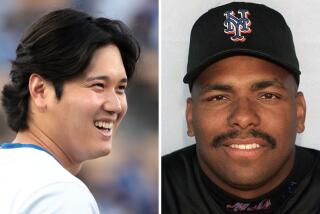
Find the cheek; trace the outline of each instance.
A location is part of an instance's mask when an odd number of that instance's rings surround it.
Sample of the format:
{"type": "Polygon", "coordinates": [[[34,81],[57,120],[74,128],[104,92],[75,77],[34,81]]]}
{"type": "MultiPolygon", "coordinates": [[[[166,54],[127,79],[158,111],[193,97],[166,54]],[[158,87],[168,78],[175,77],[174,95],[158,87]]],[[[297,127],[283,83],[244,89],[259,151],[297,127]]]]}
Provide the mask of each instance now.
{"type": "Polygon", "coordinates": [[[79,89],[77,95],[76,93],[70,94],[70,96],[63,98],[63,102],[59,103],[59,110],[61,115],[69,125],[70,128],[79,128],[93,124],[93,120],[95,116],[101,107],[101,102],[99,98],[94,93],[90,93],[90,91],[86,91],[79,89]]]}
{"type": "Polygon", "coordinates": [[[66,119],[63,121],[64,127],[65,136],[68,136],[70,143],[71,144],[73,143],[70,141],[78,141],[76,144],[82,139],[85,139],[93,126],[93,120],[95,115],[97,111],[97,105],[95,105],[94,101],[90,101],[90,99],[83,99],[81,100],[74,100],[67,105],[65,106],[65,110],[66,111],[62,112],[62,117],[66,119]]]}
{"type": "Polygon", "coordinates": [[[291,107],[295,105],[286,105],[281,108],[276,107],[268,110],[266,110],[260,113],[262,120],[260,121],[264,121],[265,124],[268,124],[268,126],[274,128],[272,129],[277,130],[280,132],[290,132],[295,131],[296,126],[297,122],[296,112],[296,108],[291,107]]]}
{"type": "Polygon", "coordinates": [[[119,98],[119,99],[121,107],[120,119],[122,119],[125,115],[128,109],[128,106],[126,97],[125,95],[119,98]]]}
{"type": "Polygon", "coordinates": [[[260,112],[261,124],[258,129],[267,133],[275,138],[277,142],[277,147],[285,150],[293,145],[294,145],[296,136],[296,128],[297,124],[296,109],[289,105],[285,105],[281,107],[283,108],[277,107],[263,111],[263,113],[260,112]]]}
{"type": "Polygon", "coordinates": [[[227,118],[228,114],[226,110],[222,111],[221,110],[217,111],[212,108],[206,108],[199,106],[200,107],[193,108],[193,124],[195,135],[197,142],[202,143],[206,143],[212,140],[216,135],[226,131],[228,129],[226,125],[227,123],[227,118]]]}
{"type": "Polygon", "coordinates": [[[96,97],[88,95],[82,95],[73,98],[69,100],[69,102],[65,104],[66,110],[67,108],[68,113],[78,115],[79,119],[82,117],[93,116],[94,116],[99,109],[101,105],[101,103],[96,97]]]}
{"type": "Polygon", "coordinates": [[[99,109],[99,105],[96,99],[88,94],[75,95],[75,94],[68,96],[70,94],[65,93],[59,101],[55,101],[55,103],[50,109],[50,117],[49,117],[45,127],[46,131],[51,138],[58,143],[63,147],[65,151],[69,151],[68,153],[74,150],[77,152],[79,148],[83,148],[78,146],[81,142],[85,142],[89,139],[92,132],[91,130],[94,130],[93,120],[95,116],[99,109]]]}

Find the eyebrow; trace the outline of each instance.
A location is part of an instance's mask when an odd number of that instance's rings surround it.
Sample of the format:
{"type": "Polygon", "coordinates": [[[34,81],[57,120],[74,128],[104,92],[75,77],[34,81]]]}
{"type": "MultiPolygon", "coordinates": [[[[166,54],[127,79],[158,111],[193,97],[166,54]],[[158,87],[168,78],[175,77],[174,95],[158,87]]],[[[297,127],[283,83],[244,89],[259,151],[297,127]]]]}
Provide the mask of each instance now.
{"type": "Polygon", "coordinates": [[[204,87],[200,90],[204,92],[206,91],[217,90],[222,91],[231,92],[233,91],[233,87],[230,85],[223,84],[211,83],[212,84],[208,84],[204,86],[204,87]]]}
{"type": "Polygon", "coordinates": [[[251,87],[251,90],[254,91],[260,90],[263,89],[270,87],[275,87],[280,88],[286,90],[288,89],[279,81],[277,80],[265,80],[267,81],[262,81],[254,83],[251,87]]]}
{"type": "MultiPolygon", "coordinates": [[[[253,85],[249,88],[253,91],[256,91],[264,89],[270,87],[276,87],[284,90],[288,90],[287,89],[280,81],[276,80],[264,80],[266,81],[261,81],[251,84],[253,85]]],[[[204,92],[215,90],[229,92],[233,92],[235,91],[233,87],[233,86],[226,84],[214,83],[210,83],[201,88],[201,91],[204,92]]]]}
{"type": "MultiPolygon", "coordinates": [[[[84,80],[88,82],[96,80],[102,80],[106,81],[110,79],[108,76],[91,76],[93,77],[88,77],[84,80]]],[[[128,81],[128,79],[126,78],[122,78],[120,81],[120,83],[127,83],[128,81]]]]}

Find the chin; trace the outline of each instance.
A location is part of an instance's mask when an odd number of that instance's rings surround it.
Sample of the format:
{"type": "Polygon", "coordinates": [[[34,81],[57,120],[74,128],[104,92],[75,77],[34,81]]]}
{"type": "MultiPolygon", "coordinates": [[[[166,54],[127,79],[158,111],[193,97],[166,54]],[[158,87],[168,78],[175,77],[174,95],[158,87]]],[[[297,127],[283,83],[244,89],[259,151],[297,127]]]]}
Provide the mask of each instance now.
{"type": "Polygon", "coordinates": [[[249,172],[245,174],[243,173],[242,175],[230,176],[228,180],[229,180],[229,185],[233,187],[234,188],[241,190],[250,190],[255,189],[263,185],[268,179],[265,175],[260,175],[259,177],[259,173],[258,173],[249,172]]]}
{"type": "Polygon", "coordinates": [[[101,144],[100,147],[97,147],[93,149],[91,149],[91,151],[87,156],[86,160],[94,159],[106,156],[110,154],[112,149],[112,144],[110,143],[106,144],[101,144]]]}
{"type": "Polygon", "coordinates": [[[242,181],[244,182],[235,181],[237,182],[230,182],[229,185],[236,189],[244,191],[247,191],[256,189],[261,186],[261,183],[257,183],[257,181],[253,181],[247,180],[246,182],[242,181]]]}
{"type": "Polygon", "coordinates": [[[98,153],[96,158],[105,156],[110,154],[112,149],[112,145],[111,143],[107,143],[109,144],[105,146],[98,152],[100,153],[98,153]]]}

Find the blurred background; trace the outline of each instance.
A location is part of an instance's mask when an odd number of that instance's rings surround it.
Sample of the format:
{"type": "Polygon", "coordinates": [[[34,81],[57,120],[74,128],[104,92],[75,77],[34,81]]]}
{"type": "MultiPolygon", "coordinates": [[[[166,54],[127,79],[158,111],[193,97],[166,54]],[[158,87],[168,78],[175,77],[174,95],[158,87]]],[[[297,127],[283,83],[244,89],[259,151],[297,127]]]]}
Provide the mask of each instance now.
{"type": "MultiPolygon", "coordinates": [[[[137,72],[130,83],[127,94],[129,109],[114,140],[111,154],[106,157],[86,162],[78,176],[89,188],[97,200],[101,213],[120,214],[124,213],[135,214],[150,214],[158,212],[158,0],[29,0],[0,0],[1,5],[0,10],[0,89],[8,81],[10,69],[10,60],[15,59],[15,50],[23,30],[40,16],[52,10],[69,7],[82,10],[96,17],[103,17],[121,20],[130,27],[141,45],[141,57],[137,67],[137,72]]],[[[1,105],[0,110],[0,142],[10,142],[16,134],[8,128],[3,110],[1,105]]]]}

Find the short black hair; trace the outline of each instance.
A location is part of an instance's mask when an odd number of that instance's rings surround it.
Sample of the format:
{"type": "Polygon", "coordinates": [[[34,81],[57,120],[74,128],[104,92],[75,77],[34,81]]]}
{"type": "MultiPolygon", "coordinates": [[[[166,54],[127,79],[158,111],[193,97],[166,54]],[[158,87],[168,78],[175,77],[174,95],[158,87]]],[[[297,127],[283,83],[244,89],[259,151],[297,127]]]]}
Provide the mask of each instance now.
{"type": "Polygon", "coordinates": [[[114,44],[119,48],[126,72],[129,81],[134,72],[136,63],[140,54],[140,48],[138,43],[129,30],[121,21],[104,18],[95,18],[83,12],[68,8],[50,12],[39,19],[28,28],[23,35],[16,49],[16,59],[12,61],[12,66],[10,74],[11,81],[3,87],[2,96],[2,104],[6,112],[8,125],[15,131],[23,130],[27,128],[27,123],[29,92],[28,86],[30,74],[36,73],[53,84],[57,98],[60,99],[63,91],[63,86],[65,82],[82,74],[89,64],[96,49],[107,44],[114,44]]]}

